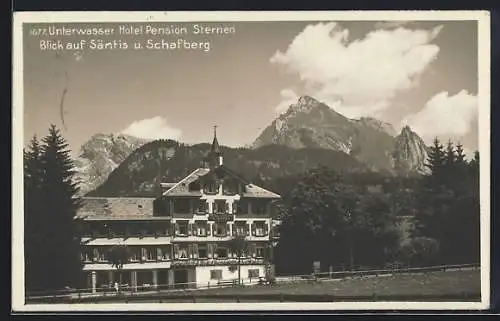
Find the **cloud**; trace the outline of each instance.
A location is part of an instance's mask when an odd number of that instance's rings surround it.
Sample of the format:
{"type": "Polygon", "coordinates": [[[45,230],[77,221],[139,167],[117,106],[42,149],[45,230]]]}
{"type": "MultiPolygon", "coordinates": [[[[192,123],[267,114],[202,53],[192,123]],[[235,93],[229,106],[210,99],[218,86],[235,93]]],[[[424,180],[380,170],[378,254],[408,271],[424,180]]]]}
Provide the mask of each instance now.
{"type": "Polygon", "coordinates": [[[277,105],[275,109],[279,113],[285,112],[289,107],[292,104],[296,103],[299,97],[295,92],[294,90],[288,88],[286,89],[281,90],[280,94],[281,98],[281,102],[277,105]]]}
{"type": "Polygon", "coordinates": [[[397,93],[412,88],[417,82],[419,77],[436,57],[440,47],[431,43],[441,30],[441,26],[428,30],[414,30],[403,28],[387,30],[376,30],[369,33],[363,38],[349,42],[349,31],[332,22],[309,25],[293,39],[285,52],[277,51],[270,59],[270,63],[284,67],[287,72],[299,75],[306,93],[328,104],[338,105],[338,111],[350,117],[357,117],[363,115],[376,115],[389,107],[392,99],[397,93]]]}
{"type": "Polygon", "coordinates": [[[417,113],[407,117],[404,122],[421,135],[424,140],[429,143],[436,137],[447,141],[448,139],[457,140],[470,132],[473,127],[473,122],[478,120],[478,100],[476,95],[473,95],[463,90],[451,97],[448,92],[441,92],[437,94],[428,101],[423,109],[417,113]]]}
{"type": "Polygon", "coordinates": [[[156,117],[135,121],[122,131],[122,133],[126,134],[140,138],[149,139],[177,139],[181,136],[182,132],[180,129],[175,128],[168,125],[165,118],[160,116],[156,116],[156,117]]]}

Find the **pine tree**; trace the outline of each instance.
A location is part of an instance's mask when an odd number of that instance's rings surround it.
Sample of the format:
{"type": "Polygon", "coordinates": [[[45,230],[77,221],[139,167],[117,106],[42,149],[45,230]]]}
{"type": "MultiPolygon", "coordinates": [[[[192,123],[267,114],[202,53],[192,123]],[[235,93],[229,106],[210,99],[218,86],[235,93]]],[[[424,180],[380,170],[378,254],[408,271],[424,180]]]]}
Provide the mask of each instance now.
{"type": "Polygon", "coordinates": [[[465,158],[466,156],[463,149],[463,145],[459,142],[458,142],[455,150],[456,154],[455,158],[457,163],[460,164],[465,164],[466,162],[465,158]]]}
{"type": "Polygon", "coordinates": [[[39,228],[42,221],[41,211],[44,204],[41,198],[41,193],[43,174],[41,163],[41,147],[35,134],[30,142],[28,149],[24,151],[23,156],[24,164],[24,222],[25,226],[24,235],[25,269],[25,279],[26,289],[30,291],[44,288],[42,284],[43,276],[39,275],[37,268],[44,259],[42,254],[40,256],[41,250],[40,245],[44,237],[39,228]]]}
{"type": "Polygon", "coordinates": [[[39,269],[40,275],[44,278],[44,289],[61,289],[67,286],[78,285],[81,268],[79,256],[79,241],[76,234],[77,228],[74,217],[79,206],[79,201],[75,196],[78,191],[77,185],[72,180],[74,172],[74,166],[69,154],[68,145],[55,126],[51,125],[49,133],[43,140],[41,163],[44,177],[41,188],[41,195],[43,207],[39,213],[41,222],[39,228],[41,232],[45,237],[40,245],[44,260],[39,269]]]}
{"type": "Polygon", "coordinates": [[[442,172],[446,159],[446,155],[444,149],[443,151],[443,146],[437,138],[435,138],[428,154],[428,158],[427,163],[424,165],[429,168],[431,173],[431,176],[437,178],[441,178],[442,172]]]}

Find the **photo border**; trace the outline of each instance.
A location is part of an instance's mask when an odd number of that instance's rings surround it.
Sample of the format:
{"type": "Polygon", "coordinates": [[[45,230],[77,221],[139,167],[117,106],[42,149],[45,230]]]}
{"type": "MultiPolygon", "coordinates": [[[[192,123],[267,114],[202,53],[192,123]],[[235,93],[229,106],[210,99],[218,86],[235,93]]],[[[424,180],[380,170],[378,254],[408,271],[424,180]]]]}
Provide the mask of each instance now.
{"type": "Polygon", "coordinates": [[[491,237],[490,166],[490,12],[477,10],[469,11],[361,11],[140,11],[136,12],[118,11],[101,11],[17,12],[13,13],[13,83],[12,138],[12,291],[12,310],[16,312],[50,312],[143,311],[253,311],[276,311],[347,310],[351,311],[368,310],[473,310],[490,308],[490,241],[491,237]],[[24,104],[23,89],[23,23],[97,23],[120,22],[126,23],[141,22],[223,22],[310,21],[388,21],[405,20],[426,21],[475,20],[478,24],[478,91],[479,109],[478,114],[479,132],[480,174],[481,247],[481,302],[343,302],[321,303],[301,302],[263,303],[226,303],[222,304],[204,303],[177,303],[75,304],[25,304],[24,269],[23,163],[23,108],[24,104]]]}

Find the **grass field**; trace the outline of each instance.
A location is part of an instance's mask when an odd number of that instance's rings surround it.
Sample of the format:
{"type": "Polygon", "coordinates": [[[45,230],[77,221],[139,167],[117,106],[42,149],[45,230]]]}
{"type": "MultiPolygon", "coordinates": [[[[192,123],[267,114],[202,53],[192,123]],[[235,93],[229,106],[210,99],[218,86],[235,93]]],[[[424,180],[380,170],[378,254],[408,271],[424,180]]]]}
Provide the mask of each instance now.
{"type": "Polygon", "coordinates": [[[432,272],[412,275],[401,275],[370,277],[354,279],[334,280],[323,280],[317,283],[308,283],[302,282],[298,283],[278,284],[270,286],[257,286],[238,288],[227,288],[200,290],[194,292],[206,294],[278,294],[282,293],[291,294],[304,294],[350,296],[364,296],[373,294],[382,295],[436,295],[452,293],[459,294],[463,292],[472,293],[480,293],[480,274],[479,270],[463,271],[432,272]]]}
{"type": "MultiPolygon", "coordinates": [[[[280,296],[284,295],[284,301],[304,301],[304,297],[333,296],[335,301],[356,301],[356,296],[361,300],[387,300],[391,301],[406,300],[427,301],[480,301],[480,270],[463,270],[461,271],[433,272],[418,274],[405,274],[338,280],[322,280],[318,282],[302,282],[260,286],[237,287],[213,289],[182,291],[165,295],[129,297],[126,302],[148,303],[213,302],[259,302],[280,301],[280,296]],[[298,295],[303,299],[298,299],[293,297],[298,295]],[[410,299],[415,296],[421,299],[410,299]],[[383,299],[388,296],[392,299],[383,299]]],[[[125,302],[121,300],[113,300],[105,302],[94,302],[101,303],[125,302]]],[[[306,299],[306,301],[317,301],[314,299],[306,299]]]]}

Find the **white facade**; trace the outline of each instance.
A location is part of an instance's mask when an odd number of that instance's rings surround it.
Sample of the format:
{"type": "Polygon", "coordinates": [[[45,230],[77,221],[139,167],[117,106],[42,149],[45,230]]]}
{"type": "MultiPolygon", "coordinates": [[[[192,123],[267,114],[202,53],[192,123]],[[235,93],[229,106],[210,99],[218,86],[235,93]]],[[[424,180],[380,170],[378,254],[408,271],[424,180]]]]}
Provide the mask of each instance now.
{"type": "MultiPolygon", "coordinates": [[[[218,265],[216,266],[199,266],[195,267],[196,283],[197,287],[203,287],[216,286],[220,283],[226,281],[231,281],[238,282],[238,265],[218,265]],[[221,272],[214,272],[219,271],[221,272]]],[[[241,273],[241,279],[243,284],[253,284],[258,283],[259,277],[263,277],[265,274],[265,265],[241,265],[240,269],[241,273]]]]}

